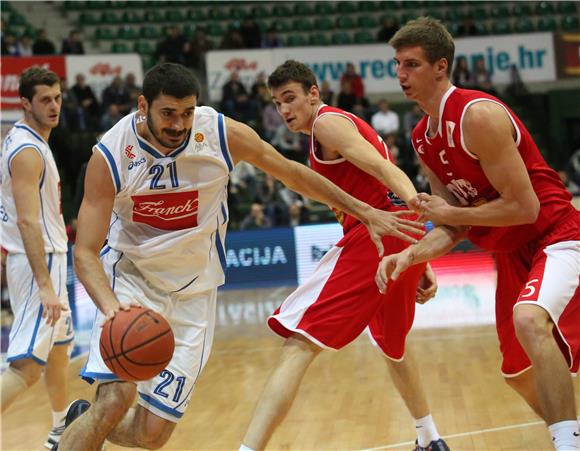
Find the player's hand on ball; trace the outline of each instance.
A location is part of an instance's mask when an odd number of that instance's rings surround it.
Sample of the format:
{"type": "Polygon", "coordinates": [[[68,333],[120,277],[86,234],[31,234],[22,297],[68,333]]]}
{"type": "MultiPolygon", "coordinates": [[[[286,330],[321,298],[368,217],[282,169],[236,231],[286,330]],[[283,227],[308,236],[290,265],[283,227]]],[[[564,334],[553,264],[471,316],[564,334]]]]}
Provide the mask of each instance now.
{"type": "Polygon", "coordinates": [[[386,291],[389,279],[396,280],[400,274],[413,264],[412,261],[412,255],[406,251],[397,254],[393,254],[382,258],[379,264],[375,278],[375,281],[379,289],[380,293],[384,294],[386,291]]]}
{"type": "Polygon", "coordinates": [[[420,304],[424,304],[425,303],[435,296],[438,287],[436,277],[430,265],[431,264],[427,264],[424,272],[417,289],[416,302],[420,304]]]}

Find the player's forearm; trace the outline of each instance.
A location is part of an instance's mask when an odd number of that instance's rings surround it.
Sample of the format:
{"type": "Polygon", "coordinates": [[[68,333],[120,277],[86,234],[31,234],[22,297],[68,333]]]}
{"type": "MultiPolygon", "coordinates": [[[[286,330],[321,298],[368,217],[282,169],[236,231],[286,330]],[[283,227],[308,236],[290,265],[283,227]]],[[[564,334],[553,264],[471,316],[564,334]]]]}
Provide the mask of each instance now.
{"type": "Polygon", "coordinates": [[[340,189],[340,188],[329,180],[304,166],[294,162],[291,163],[294,169],[293,175],[285,179],[281,179],[288,188],[306,197],[328,205],[346,213],[358,219],[364,223],[368,222],[365,215],[371,207],[340,189]]]}
{"type": "Polygon", "coordinates": [[[404,252],[409,253],[411,257],[412,264],[416,264],[429,261],[433,259],[446,254],[465,236],[467,229],[463,228],[458,229],[446,226],[438,226],[428,233],[417,243],[408,247],[404,252]]]}
{"type": "Polygon", "coordinates": [[[74,263],[75,273],[85,288],[87,292],[97,307],[103,312],[107,311],[118,304],[118,300],[116,299],[97,253],[91,250],[77,245],[74,251],[74,263]]]}
{"type": "Polygon", "coordinates": [[[412,182],[406,174],[402,170],[392,163],[387,163],[383,168],[381,174],[381,182],[391,190],[401,199],[408,204],[410,200],[414,198],[417,194],[417,192],[412,182]]]}
{"type": "Polygon", "coordinates": [[[35,280],[40,290],[47,289],[53,289],[44,248],[45,245],[40,226],[37,220],[19,219],[17,224],[22,239],[26,254],[29,263],[35,280]]]}
{"type": "Polygon", "coordinates": [[[537,219],[538,210],[532,206],[528,206],[516,201],[510,201],[500,198],[475,207],[451,207],[446,216],[448,220],[445,221],[446,224],[457,226],[461,225],[472,226],[479,226],[500,227],[511,226],[534,223],[537,219]]]}

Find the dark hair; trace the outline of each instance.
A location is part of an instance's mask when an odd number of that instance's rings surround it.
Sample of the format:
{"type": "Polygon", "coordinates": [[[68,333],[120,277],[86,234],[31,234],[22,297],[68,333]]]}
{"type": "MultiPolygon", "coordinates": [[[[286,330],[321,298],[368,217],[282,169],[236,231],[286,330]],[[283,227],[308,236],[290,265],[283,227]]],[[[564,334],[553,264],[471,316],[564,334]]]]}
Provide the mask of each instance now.
{"type": "Polygon", "coordinates": [[[290,82],[297,82],[301,84],[306,92],[313,86],[319,87],[318,86],[315,75],[307,65],[294,60],[288,60],[279,66],[272,72],[268,78],[268,85],[269,89],[278,87],[290,82]]]}
{"type": "Polygon", "coordinates": [[[444,57],[448,62],[447,75],[450,76],[454,58],[455,46],[451,35],[445,27],[439,20],[429,17],[420,17],[408,22],[400,29],[395,34],[388,43],[396,50],[400,49],[398,48],[420,46],[424,51],[428,61],[433,64],[444,57]]]}
{"type": "Polygon", "coordinates": [[[171,96],[180,99],[190,96],[195,96],[199,99],[200,89],[200,85],[197,79],[190,70],[181,65],[172,63],[163,63],[152,68],[147,72],[144,79],[142,92],[149,105],[161,94],[171,96]]]}
{"type": "Polygon", "coordinates": [[[45,68],[38,66],[33,66],[23,71],[20,77],[19,84],[19,96],[26,98],[31,102],[36,92],[35,86],[39,85],[45,85],[50,87],[56,84],[60,84],[60,79],[55,73],[45,68]]]}

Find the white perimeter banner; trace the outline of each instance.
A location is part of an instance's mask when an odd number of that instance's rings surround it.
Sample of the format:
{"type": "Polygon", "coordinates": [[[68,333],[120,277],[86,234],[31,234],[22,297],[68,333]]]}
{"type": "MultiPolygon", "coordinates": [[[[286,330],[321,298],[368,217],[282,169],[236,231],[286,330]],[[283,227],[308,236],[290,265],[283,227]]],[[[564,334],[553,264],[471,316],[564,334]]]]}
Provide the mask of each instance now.
{"type": "Polygon", "coordinates": [[[100,100],[102,91],[110,84],[114,77],[119,76],[124,79],[128,73],[134,73],[137,85],[142,87],[143,77],[141,59],[138,54],[92,54],[90,55],[66,56],[66,76],[69,86],[72,87],[75,83],[75,78],[77,74],[81,73],[85,75],[87,84],[91,86],[96,95],[100,100]]]}
{"type": "MultiPolygon", "coordinates": [[[[215,102],[221,100],[223,85],[228,81],[232,70],[238,70],[242,81],[249,89],[259,71],[268,74],[287,59],[295,59],[309,65],[316,75],[319,81],[328,81],[335,92],[339,92],[339,81],[348,61],[354,63],[365,84],[367,93],[399,92],[400,88],[396,79],[394,56],[394,50],[386,44],[366,45],[333,46],[323,47],[293,47],[257,50],[212,51],[207,54],[207,70],[210,100],[215,102]]],[[[524,82],[551,81],[556,80],[556,71],[553,38],[553,33],[532,33],[501,36],[473,37],[456,39],[456,56],[466,56],[471,68],[477,59],[483,57],[487,68],[491,71],[494,84],[505,84],[509,82],[509,71],[512,64],[516,65],[524,82]]]]}

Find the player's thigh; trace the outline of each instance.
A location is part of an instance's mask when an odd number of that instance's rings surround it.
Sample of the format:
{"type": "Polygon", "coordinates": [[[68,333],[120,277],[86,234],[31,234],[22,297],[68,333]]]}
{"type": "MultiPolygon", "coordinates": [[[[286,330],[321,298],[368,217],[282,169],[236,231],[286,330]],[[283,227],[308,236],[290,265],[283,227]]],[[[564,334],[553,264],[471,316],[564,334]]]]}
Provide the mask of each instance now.
{"type": "Polygon", "coordinates": [[[166,318],[171,326],[175,337],[175,349],[172,359],[165,369],[156,378],[138,383],[139,404],[156,415],[169,421],[176,422],[182,417],[188,405],[196,382],[210,356],[214,333],[217,289],[213,289],[208,291],[180,298],[175,296],[172,300],[172,307],[166,318]]]}

